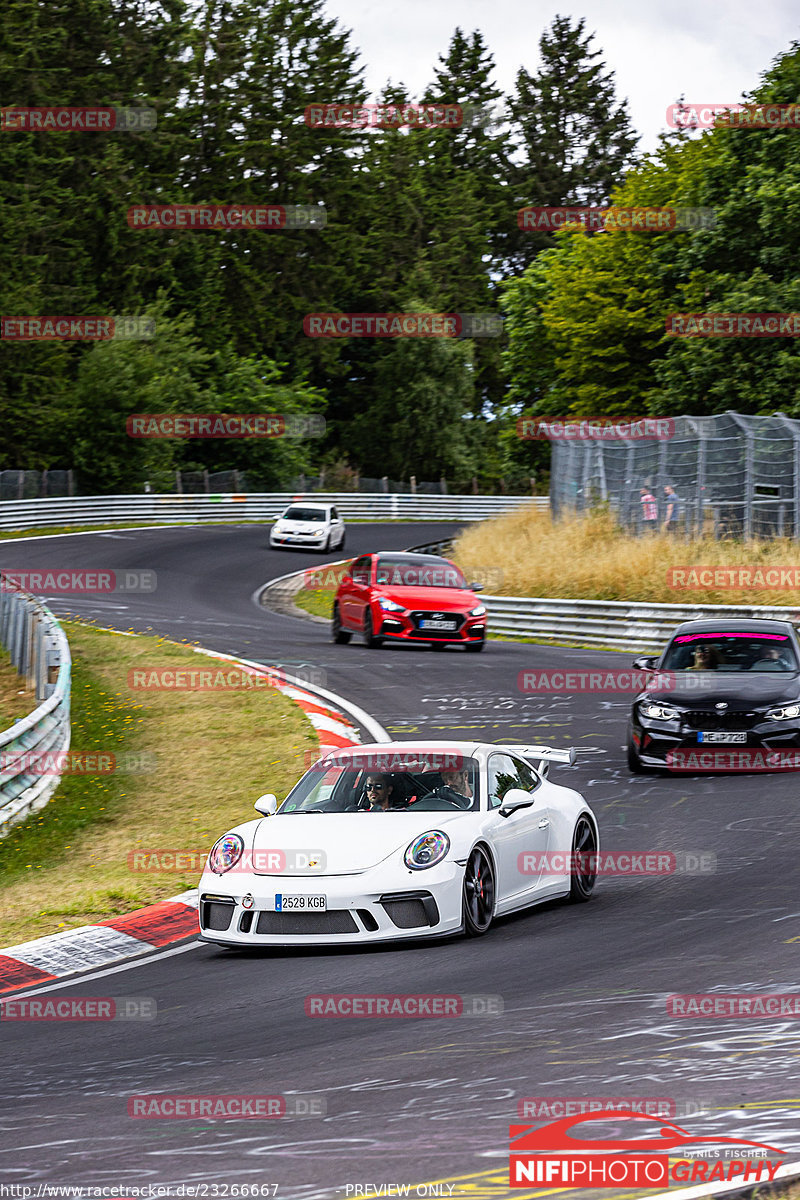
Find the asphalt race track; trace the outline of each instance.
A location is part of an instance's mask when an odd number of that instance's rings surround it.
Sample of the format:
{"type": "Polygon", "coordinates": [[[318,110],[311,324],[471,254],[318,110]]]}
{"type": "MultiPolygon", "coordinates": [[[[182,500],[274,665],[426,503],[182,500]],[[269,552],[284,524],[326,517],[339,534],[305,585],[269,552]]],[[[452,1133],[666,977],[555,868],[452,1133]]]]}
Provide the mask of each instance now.
{"type": "MultiPolygon", "coordinates": [[[[354,1195],[346,1186],[448,1180],[457,1194],[505,1196],[508,1189],[480,1191],[489,1171],[500,1180],[508,1162],[508,1131],[521,1097],[649,1097],[711,1105],[713,1110],[676,1120],[694,1132],[769,1142],[800,1158],[800,1029],[792,1018],[683,1019],[666,1016],[666,997],[674,993],[796,991],[800,917],[795,856],[800,839],[799,786],[792,774],[732,777],[630,777],[623,748],[628,697],[524,695],[516,685],[521,668],[628,666],[630,655],[492,641],[481,656],[409,646],[369,652],[359,641],[334,647],[326,626],[259,609],[251,597],[265,580],[339,556],[269,551],[266,527],[195,526],[0,543],[0,567],[146,568],[157,572],[158,589],[152,594],[46,599],[56,613],[78,613],[112,627],[159,633],[263,662],[320,666],[329,687],[373,714],[392,735],[542,742],[578,748],[574,768],[553,768],[553,778],[583,791],[599,818],[603,849],[712,851],[717,857],[716,872],[655,878],[602,878],[590,905],[552,904],[497,923],[487,937],[389,949],[234,954],[197,943],[57,990],[59,995],[136,995],[156,998],[159,1018],[147,1023],[8,1022],[0,1026],[5,1067],[0,1132],[0,1181],[19,1184],[144,1185],[278,1184],[277,1200],[354,1195]],[[272,1121],[132,1120],[126,1113],[128,1095],[154,1092],[276,1095],[285,1092],[325,1098],[328,1117],[272,1121]],[[318,992],[483,994],[502,997],[504,1015],[469,1019],[310,1019],[304,1014],[304,996],[318,992]]],[[[454,527],[416,524],[348,527],[348,556],[371,549],[397,549],[450,535],[454,527]]]]}

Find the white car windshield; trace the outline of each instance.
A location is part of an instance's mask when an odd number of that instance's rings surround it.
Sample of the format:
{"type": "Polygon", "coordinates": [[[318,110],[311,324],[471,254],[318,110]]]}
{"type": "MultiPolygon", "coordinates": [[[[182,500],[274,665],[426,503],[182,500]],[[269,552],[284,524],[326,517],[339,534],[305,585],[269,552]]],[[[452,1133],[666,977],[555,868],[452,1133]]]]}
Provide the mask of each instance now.
{"type": "Polygon", "coordinates": [[[325,522],[327,519],[327,513],[324,509],[293,507],[286,511],[280,519],[307,522],[325,522]]]}
{"type": "Polygon", "coordinates": [[[278,810],[278,815],[309,813],[436,811],[474,811],[480,808],[478,763],[475,759],[434,753],[421,754],[415,759],[408,755],[395,756],[400,762],[385,754],[368,755],[348,761],[336,759],[335,755],[316,764],[301,779],[278,810]]]}

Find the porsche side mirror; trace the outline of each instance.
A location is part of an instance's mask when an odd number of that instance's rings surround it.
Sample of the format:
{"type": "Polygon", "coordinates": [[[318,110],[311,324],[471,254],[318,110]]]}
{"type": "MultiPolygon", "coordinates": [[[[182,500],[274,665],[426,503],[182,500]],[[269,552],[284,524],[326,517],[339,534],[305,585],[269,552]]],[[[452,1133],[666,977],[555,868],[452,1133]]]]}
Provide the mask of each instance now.
{"type": "Polygon", "coordinates": [[[520,809],[533,806],[535,802],[535,798],[527,792],[518,788],[512,788],[507,791],[503,799],[499,812],[501,816],[508,817],[514,812],[520,809]]]}
{"type": "Polygon", "coordinates": [[[256,810],[266,816],[273,815],[277,812],[278,803],[276,795],[267,793],[263,795],[256,801],[254,806],[256,810]]]}
{"type": "Polygon", "coordinates": [[[640,656],[635,659],[632,664],[635,669],[642,670],[655,670],[658,660],[658,656],[640,656]]]}
{"type": "Polygon", "coordinates": [[[474,582],[469,585],[469,589],[476,593],[485,590],[485,585],[481,583],[474,582]]]}

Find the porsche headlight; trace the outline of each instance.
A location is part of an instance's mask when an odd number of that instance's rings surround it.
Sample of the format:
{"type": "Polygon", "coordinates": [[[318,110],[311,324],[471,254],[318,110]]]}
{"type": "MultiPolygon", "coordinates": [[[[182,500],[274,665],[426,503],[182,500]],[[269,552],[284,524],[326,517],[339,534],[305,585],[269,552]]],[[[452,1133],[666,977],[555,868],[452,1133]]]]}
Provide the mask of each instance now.
{"type": "Polygon", "coordinates": [[[244,842],[240,835],[231,833],[225,835],[216,842],[209,855],[208,865],[212,872],[220,875],[229,870],[239,862],[244,851],[244,842]]]}
{"type": "Polygon", "coordinates": [[[387,598],[380,597],[378,602],[380,607],[383,611],[394,612],[404,612],[405,610],[403,606],[387,598]]]}
{"type": "Polygon", "coordinates": [[[486,607],[480,603],[479,605],[472,609],[469,615],[475,617],[484,615],[486,611],[486,607]]]}
{"type": "Polygon", "coordinates": [[[450,840],[444,832],[434,830],[417,837],[406,849],[404,859],[406,866],[413,870],[426,869],[438,864],[447,855],[450,845],[450,840]]]}
{"type": "Polygon", "coordinates": [[[640,713],[644,716],[650,719],[669,720],[677,720],[680,716],[680,711],[673,706],[657,702],[649,701],[644,701],[639,704],[640,713]]]}
{"type": "Polygon", "coordinates": [[[781,720],[790,720],[800,717],[800,704],[792,704],[790,705],[774,707],[768,710],[767,715],[768,719],[781,720]]]}

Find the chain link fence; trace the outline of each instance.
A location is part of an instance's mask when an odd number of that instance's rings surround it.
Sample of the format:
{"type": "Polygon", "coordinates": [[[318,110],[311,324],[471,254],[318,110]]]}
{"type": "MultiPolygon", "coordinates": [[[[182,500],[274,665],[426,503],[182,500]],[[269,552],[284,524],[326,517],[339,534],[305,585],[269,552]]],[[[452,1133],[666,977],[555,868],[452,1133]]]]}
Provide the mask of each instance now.
{"type": "MultiPolygon", "coordinates": [[[[518,494],[518,487],[488,488],[479,484],[477,478],[462,480],[417,481],[413,476],[408,480],[364,477],[351,470],[345,472],[335,469],[312,475],[300,475],[288,480],[263,479],[253,473],[233,469],[219,472],[176,470],[159,472],[141,484],[137,491],[147,494],[248,494],[281,491],[304,493],[328,491],[371,494],[467,495],[518,494]]],[[[7,501],[85,495],[80,479],[72,470],[1,470],[0,475],[0,501],[7,501]]]]}
{"type": "Polygon", "coordinates": [[[75,494],[73,472],[69,470],[7,470],[0,470],[0,500],[18,500],[60,496],[71,496],[75,494]]]}
{"type": "Polygon", "coordinates": [[[753,416],[730,412],[706,417],[678,416],[669,422],[670,436],[638,440],[607,436],[552,440],[550,501],[553,515],[584,510],[607,502],[628,532],[642,534],[655,523],[645,524],[652,516],[663,526],[671,503],[676,532],[684,536],[712,535],[717,538],[800,538],[800,422],[779,413],[772,416],[753,416]],[[677,501],[664,490],[671,486],[677,501]]]}

